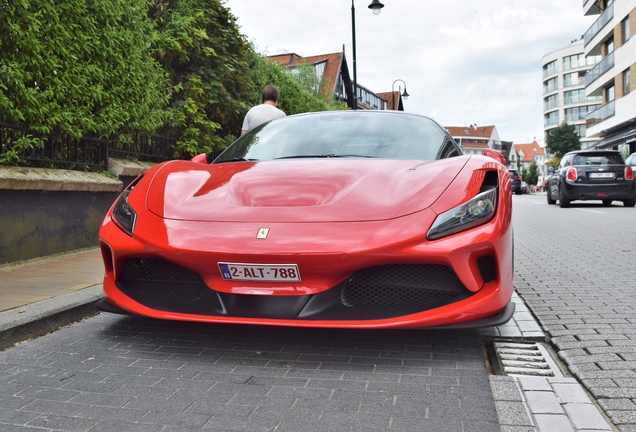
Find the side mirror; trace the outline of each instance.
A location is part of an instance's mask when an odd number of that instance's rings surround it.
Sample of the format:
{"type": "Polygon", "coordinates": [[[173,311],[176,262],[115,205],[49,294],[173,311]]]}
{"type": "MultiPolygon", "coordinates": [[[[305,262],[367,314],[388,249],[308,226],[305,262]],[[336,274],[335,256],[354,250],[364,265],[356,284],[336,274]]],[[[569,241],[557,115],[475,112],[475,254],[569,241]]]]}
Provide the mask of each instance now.
{"type": "Polygon", "coordinates": [[[484,155],[490,157],[494,159],[503,165],[505,165],[505,159],[501,153],[493,149],[484,149],[484,155]]]}
{"type": "Polygon", "coordinates": [[[200,153],[202,154],[197,155],[190,159],[191,162],[199,163],[204,164],[208,164],[208,162],[207,155],[204,153],[200,153]]]}

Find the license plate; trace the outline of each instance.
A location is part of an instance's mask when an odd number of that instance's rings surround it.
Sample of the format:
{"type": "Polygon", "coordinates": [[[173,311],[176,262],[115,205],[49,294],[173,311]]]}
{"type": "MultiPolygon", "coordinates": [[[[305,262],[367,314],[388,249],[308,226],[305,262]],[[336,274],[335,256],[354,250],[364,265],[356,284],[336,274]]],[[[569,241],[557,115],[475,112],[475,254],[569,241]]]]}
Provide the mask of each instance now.
{"type": "Polygon", "coordinates": [[[589,173],[589,177],[592,178],[612,178],[614,177],[614,173],[610,172],[605,172],[601,173],[589,173]]]}
{"type": "Polygon", "coordinates": [[[283,264],[279,265],[259,264],[225,263],[217,263],[223,279],[228,280],[257,281],[301,281],[297,265],[293,264],[283,264]]]}

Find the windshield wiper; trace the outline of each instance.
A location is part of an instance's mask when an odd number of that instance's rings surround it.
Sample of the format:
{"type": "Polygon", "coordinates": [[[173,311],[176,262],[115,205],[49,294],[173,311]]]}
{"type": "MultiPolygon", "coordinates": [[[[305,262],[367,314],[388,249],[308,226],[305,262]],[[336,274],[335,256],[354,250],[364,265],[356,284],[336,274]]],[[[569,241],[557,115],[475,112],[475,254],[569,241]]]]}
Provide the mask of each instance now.
{"type": "Polygon", "coordinates": [[[258,159],[250,159],[242,157],[235,157],[237,158],[233,158],[219,161],[215,162],[216,164],[230,162],[251,161],[250,162],[254,161],[258,161],[258,159]]]}
{"type": "Polygon", "coordinates": [[[373,158],[377,157],[375,156],[366,155],[348,154],[339,155],[333,154],[322,154],[318,155],[299,155],[280,157],[274,159],[282,159],[305,158],[331,158],[350,157],[373,158]]]}

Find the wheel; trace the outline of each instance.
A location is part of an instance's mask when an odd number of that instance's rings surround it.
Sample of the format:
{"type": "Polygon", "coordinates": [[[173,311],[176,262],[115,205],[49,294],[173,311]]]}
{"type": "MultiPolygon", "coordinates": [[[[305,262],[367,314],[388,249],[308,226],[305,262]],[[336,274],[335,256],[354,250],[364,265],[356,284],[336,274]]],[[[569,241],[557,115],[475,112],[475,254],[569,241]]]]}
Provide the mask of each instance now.
{"type": "Polygon", "coordinates": [[[549,205],[553,205],[556,204],[556,200],[554,199],[552,199],[550,191],[548,190],[546,195],[547,197],[547,202],[549,205]]]}
{"type": "Polygon", "coordinates": [[[559,204],[561,208],[566,208],[570,206],[570,204],[571,200],[566,197],[564,193],[562,188],[559,188],[559,204]]]}
{"type": "Polygon", "coordinates": [[[602,200],[603,207],[604,206],[610,206],[612,202],[612,200],[606,199],[607,200],[602,200]]]}
{"type": "Polygon", "coordinates": [[[623,205],[626,207],[634,207],[636,204],[636,198],[632,198],[634,199],[623,200],[623,205]]]}

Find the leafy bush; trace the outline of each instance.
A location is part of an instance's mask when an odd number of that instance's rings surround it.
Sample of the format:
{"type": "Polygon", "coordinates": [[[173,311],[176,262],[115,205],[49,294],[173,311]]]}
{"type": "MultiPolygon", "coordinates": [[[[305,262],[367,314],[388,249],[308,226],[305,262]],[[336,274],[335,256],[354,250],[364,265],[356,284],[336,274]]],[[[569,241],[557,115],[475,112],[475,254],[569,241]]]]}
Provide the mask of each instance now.
{"type": "Polygon", "coordinates": [[[0,119],[10,123],[19,123],[41,133],[61,131],[77,137],[86,134],[106,137],[129,130],[154,131],[162,125],[166,114],[164,109],[170,95],[170,87],[166,75],[152,56],[151,48],[157,35],[153,24],[146,15],[147,3],[143,0],[111,0],[105,1],[87,0],[44,0],[36,2],[4,2],[0,23],[0,119]]]}

